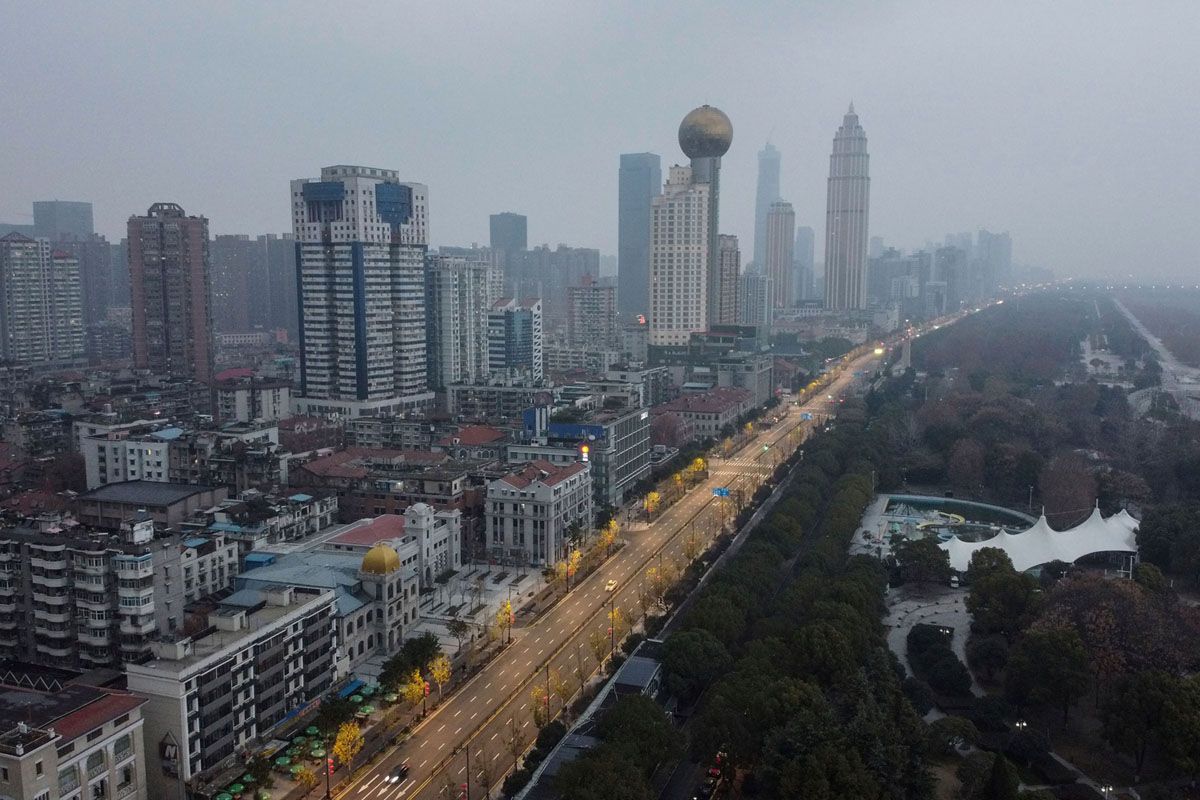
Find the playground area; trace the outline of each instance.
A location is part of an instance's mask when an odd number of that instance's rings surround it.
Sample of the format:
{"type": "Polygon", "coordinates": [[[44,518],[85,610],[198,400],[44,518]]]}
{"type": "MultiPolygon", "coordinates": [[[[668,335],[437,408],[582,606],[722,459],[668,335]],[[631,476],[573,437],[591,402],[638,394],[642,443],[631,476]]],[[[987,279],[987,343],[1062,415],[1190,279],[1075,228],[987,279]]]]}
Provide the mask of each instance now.
{"type": "Polygon", "coordinates": [[[941,543],[956,537],[965,542],[982,542],[1003,532],[1014,533],[1030,528],[1036,521],[1033,517],[1007,508],[957,499],[932,496],[894,494],[880,496],[866,509],[860,530],[851,546],[851,553],[863,553],[880,557],[887,555],[892,544],[901,540],[934,537],[941,543]]]}

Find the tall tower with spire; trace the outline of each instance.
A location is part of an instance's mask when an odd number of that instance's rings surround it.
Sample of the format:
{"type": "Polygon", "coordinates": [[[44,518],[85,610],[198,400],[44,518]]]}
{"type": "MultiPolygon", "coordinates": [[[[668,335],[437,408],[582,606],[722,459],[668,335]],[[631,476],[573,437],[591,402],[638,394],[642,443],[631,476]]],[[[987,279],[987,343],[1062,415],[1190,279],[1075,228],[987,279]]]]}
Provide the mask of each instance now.
{"type": "Polygon", "coordinates": [[[767,252],[767,219],[771,209],[771,205],[780,199],[780,177],[781,157],[780,152],[772,143],[768,142],[758,153],[758,169],[755,214],[755,229],[753,247],[753,261],[758,270],[762,272],[767,252]]]}
{"type": "Polygon", "coordinates": [[[867,306],[867,281],[869,205],[869,158],[867,150],[867,138],[852,104],[834,138],[828,182],[825,251],[825,307],[831,310],[864,310],[867,306]]]}

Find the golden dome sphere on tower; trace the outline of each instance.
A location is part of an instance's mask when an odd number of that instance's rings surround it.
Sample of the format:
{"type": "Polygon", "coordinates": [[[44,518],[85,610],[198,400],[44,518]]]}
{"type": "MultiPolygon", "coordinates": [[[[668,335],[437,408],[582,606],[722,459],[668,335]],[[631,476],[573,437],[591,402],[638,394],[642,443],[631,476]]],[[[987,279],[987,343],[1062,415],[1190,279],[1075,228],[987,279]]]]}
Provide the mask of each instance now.
{"type": "Polygon", "coordinates": [[[361,572],[370,574],[385,575],[398,570],[401,565],[401,560],[395,549],[388,545],[380,543],[371,548],[364,557],[361,566],[361,572]]]}

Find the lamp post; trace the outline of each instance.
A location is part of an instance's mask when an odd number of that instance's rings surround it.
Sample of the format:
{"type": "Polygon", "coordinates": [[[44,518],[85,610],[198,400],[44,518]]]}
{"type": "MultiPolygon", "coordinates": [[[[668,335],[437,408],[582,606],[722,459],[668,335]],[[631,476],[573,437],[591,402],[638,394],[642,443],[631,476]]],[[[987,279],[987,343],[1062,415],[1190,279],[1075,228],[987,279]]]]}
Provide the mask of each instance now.
{"type": "Polygon", "coordinates": [[[610,624],[609,628],[610,636],[610,657],[615,657],[615,627],[616,623],[615,612],[615,597],[611,597],[609,602],[610,604],[610,616],[609,614],[610,624]]]}

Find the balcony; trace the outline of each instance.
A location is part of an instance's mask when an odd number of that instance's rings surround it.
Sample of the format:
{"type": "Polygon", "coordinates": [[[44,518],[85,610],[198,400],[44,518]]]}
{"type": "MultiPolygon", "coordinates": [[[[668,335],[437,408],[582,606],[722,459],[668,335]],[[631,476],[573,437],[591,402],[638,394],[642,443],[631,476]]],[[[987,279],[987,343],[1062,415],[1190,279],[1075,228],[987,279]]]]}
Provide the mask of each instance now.
{"type": "Polygon", "coordinates": [[[16,604],[14,599],[0,596],[0,614],[10,614],[16,612],[16,604]]]}
{"type": "Polygon", "coordinates": [[[39,604],[66,607],[70,599],[69,595],[64,593],[60,594],[56,593],[46,593],[35,588],[32,594],[35,604],[39,604]]]}
{"type": "Polygon", "coordinates": [[[117,577],[121,579],[132,579],[149,577],[153,577],[153,564],[152,559],[148,558],[144,560],[134,561],[126,561],[116,560],[113,564],[117,577]]]}
{"type": "Polygon", "coordinates": [[[77,636],[78,640],[84,644],[105,647],[110,644],[110,639],[108,629],[89,629],[85,628],[78,631],[77,636]]]}
{"type": "Polygon", "coordinates": [[[87,777],[89,780],[107,772],[107,764],[102,757],[98,764],[96,764],[88,768],[87,773],[87,777]]]}
{"type": "Polygon", "coordinates": [[[111,604],[108,598],[101,595],[91,595],[77,592],[75,596],[75,602],[78,607],[91,608],[99,610],[108,610],[111,604]]]}
{"type": "Polygon", "coordinates": [[[34,610],[35,624],[48,623],[64,624],[71,621],[71,615],[67,606],[57,607],[39,607],[35,606],[34,610]]]}
{"type": "Polygon", "coordinates": [[[55,644],[39,641],[36,646],[37,652],[46,656],[54,658],[69,658],[73,650],[69,643],[65,642],[59,644],[55,644]]]}
{"type": "Polygon", "coordinates": [[[65,553],[58,554],[45,554],[41,556],[30,556],[30,562],[31,568],[35,571],[39,569],[49,571],[64,571],[68,568],[65,553]]]}
{"type": "Polygon", "coordinates": [[[117,800],[123,800],[123,798],[129,797],[135,794],[137,790],[137,783],[132,781],[128,784],[118,787],[116,796],[117,800]]]}
{"type": "Polygon", "coordinates": [[[157,630],[157,626],[152,616],[142,621],[132,618],[127,617],[121,621],[119,629],[122,634],[131,635],[144,635],[152,633],[157,630]]]}
{"type": "Polygon", "coordinates": [[[43,586],[49,588],[61,589],[67,587],[69,583],[69,579],[65,571],[57,575],[33,573],[31,577],[34,587],[43,586]]]}

